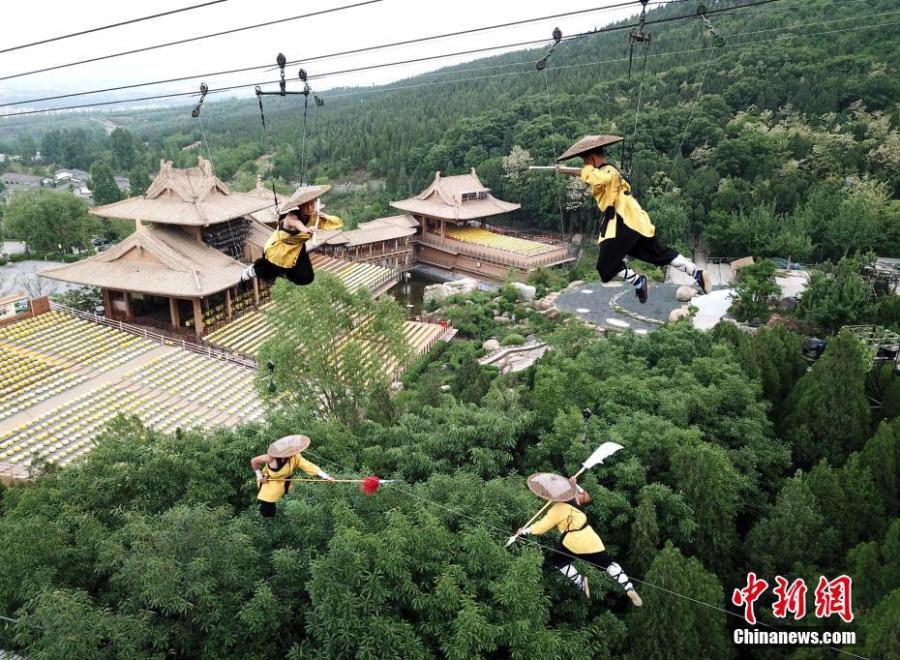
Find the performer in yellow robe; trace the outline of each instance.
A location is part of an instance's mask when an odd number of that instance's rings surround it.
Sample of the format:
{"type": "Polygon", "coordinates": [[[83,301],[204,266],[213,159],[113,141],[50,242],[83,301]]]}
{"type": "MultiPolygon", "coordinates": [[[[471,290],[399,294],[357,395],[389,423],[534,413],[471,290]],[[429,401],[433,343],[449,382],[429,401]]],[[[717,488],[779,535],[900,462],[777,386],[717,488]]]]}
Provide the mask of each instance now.
{"type": "Polygon", "coordinates": [[[612,559],[595,530],[588,524],[587,517],[582,508],[591,502],[591,496],[577,484],[575,478],[570,479],[551,473],[538,473],[528,478],[528,486],[538,497],[555,502],[543,517],[529,527],[519,529],[517,534],[524,536],[544,534],[554,528],[561,534],[553,559],[553,565],[574,583],[586,596],[590,596],[587,577],[580,574],[572,563],[576,559],[581,559],[607,572],[624,590],[634,606],[642,606],[642,601],[629,578],[620,565],[612,559]]]}
{"type": "Polygon", "coordinates": [[[265,454],[252,458],[250,462],[251,468],[255,471],[260,490],[257,498],[260,502],[260,512],[263,517],[273,517],[276,512],[276,503],[293,487],[293,482],[289,480],[296,469],[328,481],[335,481],[332,477],[302,456],[301,452],[309,447],[311,440],[306,435],[288,435],[271,444],[265,454]]]}
{"type": "Polygon", "coordinates": [[[660,266],[670,265],[691,276],[703,293],[710,293],[711,284],[706,273],[672,248],[665,246],[656,236],[655,228],[648,215],[633,196],[630,182],[613,166],[607,162],[603,147],[620,142],[623,138],[611,135],[590,135],[582,137],[556,160],[561,161],[580,156],[585,164],[582,168],[557,166],[558,171],[571,176],[578,176],[591,188],[591,192],[603,216],[601,220],[597,269],[604,283],[618,277],[633,285],[641,303],[647,302],[648,284],[646,277],[629,268],[624,260],[626,255],[660,266]]]}
{"type": "Polygon", "coordinates": [[[342,227],[342,220],[338,217],[325,214],[318,210],[317,199],[331,188],[324,185],[299,190],[282,206],[277,227],[264,247],[263,256],[250,266],[245,269],[241,275],[241,282],[244,286],[254,278],[259,277],[270,282],[279,277],[285,277],[294,284],[305,285],[312,283],[314,279],[314,271],[305,245],[317,230],[333,230],[342,227]]]}

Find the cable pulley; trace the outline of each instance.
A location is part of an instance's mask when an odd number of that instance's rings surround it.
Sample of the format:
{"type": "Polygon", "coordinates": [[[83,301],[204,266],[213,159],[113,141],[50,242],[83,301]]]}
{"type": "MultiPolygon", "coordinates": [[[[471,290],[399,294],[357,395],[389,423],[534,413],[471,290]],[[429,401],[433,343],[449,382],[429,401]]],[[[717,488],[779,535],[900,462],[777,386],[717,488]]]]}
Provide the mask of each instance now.
{"type": "Polygon", "coordinates": [[[698,7],[696,12],[698,17],[702,20],[706,28],[713,37],[713,43],[716,48],[725,46],[725,37],[720,34],[715,27],[707,17],[707,9],[705,5],[701,4],[698,7]]]}
{"type": "Polygon", "coordinates": [[[200,91],[201,95],[198,104],[192,109],[191,116],[197,119],[200,115],[202,105],[209,90],[207,85],[204,81],[200,86],[200,91]]]}
{"type": "Polygon", "coordinates": [[[537,61],[535,66],[538,71],[544,70],[547,65],[550,56],[561,41],[562,37],[562,31],[557,27],[553,29],[552,35],[554,42],[544,56],[537,61]]]}

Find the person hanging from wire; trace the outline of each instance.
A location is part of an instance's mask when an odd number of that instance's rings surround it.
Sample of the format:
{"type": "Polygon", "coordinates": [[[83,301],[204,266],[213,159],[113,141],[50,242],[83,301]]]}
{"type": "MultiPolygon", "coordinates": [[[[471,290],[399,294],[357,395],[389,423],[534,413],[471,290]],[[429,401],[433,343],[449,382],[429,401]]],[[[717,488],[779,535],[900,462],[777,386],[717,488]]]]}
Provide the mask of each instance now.
{"type": "Polygon", "coordinates": [[[640,303],[646,303],[648,296],[648,279],[628,267],[624,257],[630,256],[658,266],[669,265],[691,276],[704,294],[712,290],[708,274],[675,250],[663,244],[656,235],[656,230],[648,215],[633,196],[631,184],[616,167],[607,162],[604,148],[622,141],[623,137],[611,135],[587,135],[578,140],[557,159],[557,163],[579,156],[584,164],[582,168],[556,166],[557,170],[566,175],[577,176],[591,187],[591,192],[603,216],[601,220],[597,269],[603,282],[608,282],[617,276],[634,286],[640,303]]]}
{"type": "Polygon", "coordinates": [[[271,444],[265,454],[252,458],[250,464],[256,475],[259,490],[257,498],[260,502],[260,514],[264,517],[274,517],[276,513],[276,503],[292,488],[293,483],[290,479],[295,470],[299,469],[310,475],[317,476],[325,481],[334,482],[334,478],[303,457],[301,453],[311,445],[310,437],[303,435],[288,435],[271,444]]]}
{"type": "Polygon", "coordinates": [[[241,273],[241,285],[245,286],[256,277],[272,282],[278,277],[284,277],[296,285],[308,285],[314,281],[314,270],[307,250],[306,244],[318,230],[338,230],[343,224],[340,218],[321,212],[318,199],[332,188],[328,184],[301,188],[278,210],[278,221],[274,232],[264,246],[263,255],[241,273]]]}
{"type": "Polygon", "coordinates": [[[527,479],[528,488],[539,497],[554,503],[543,517],[529,527],[519,528],[517,535],[543,535],[555,527],[561,534],[552,562],[555,567],[589,598],[590,594],[587,577],[579,573],[573,563],[575,559],[580,559],[606,571],[623,589],[633,604],[640,607],[643,603],[627,575],[606,551],[600,537],[588,523],[583,507],[590,503],[592,499],[588,492],[578,485],[575,476],[569,479],[553,473],[535,473],[527,479]]]}

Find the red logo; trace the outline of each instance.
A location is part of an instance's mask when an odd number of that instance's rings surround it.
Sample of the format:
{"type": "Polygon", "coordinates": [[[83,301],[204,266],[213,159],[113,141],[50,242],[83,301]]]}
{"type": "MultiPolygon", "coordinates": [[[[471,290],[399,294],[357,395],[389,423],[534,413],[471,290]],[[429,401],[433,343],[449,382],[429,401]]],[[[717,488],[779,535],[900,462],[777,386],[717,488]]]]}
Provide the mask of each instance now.
{"type": "Polygon", "coordinates": [[[788,580],[780,575],[775,577],[777,584],[772,590],[778,598],[773,605],[773,615],[778,618],[785,618],[788,613],[793,614],[795,620],[802,619],[806,613],[806,600],[807,588],[805,583],[801,578],[797,578],[794,582],[789,584],[788,580]]]}
{"type": "Polygon", "coordinates": [[[833,614],[838,614],[843,621],[849,623],[855,618],[852,612],[851,595],[852,579],[846,575],[842,575],[829,582],[824,576],[820,577],[818,585],[815,590],[815,615],[819,618],[829,617],[833,614]]]}
{"type": "Polygon", "coordinates": [[[755,602],[768,587],[768,583],[764,580],[757,580],[757,575],[753,572],[749,572],[747,576],[747,586],[742,589],[735,589],[732,595],[732,603],[736,606],[744,605],[744,617],[747,622],[752,625],[756,623],[755,613],[753,607],[755,602]]]}
{"type": "MultiPolygon", "coordinates": [[[[852,602],[851,598],[852,580],[848,575],[842,575],[830,581],[824,576],[820,576],[818,584],[814,592],[815,604],[815,616],[823,619],[837,614],[845,623],[853,622],[852,602]]],[[[801,620],[806,614],[807,586],[802,578],[797,578],[792,582],[780,575],[775,577],[776,585],[772,590],[776,597],[772,607],[773,616],[784,620],[790,613],[794,620],[801,620]]],[[[769,586],[765,580],[758,578],[754,572],[748,572],[746,586],[733,591],[731,601],[736,606],[743,606],[745,622],[754,626],[757,622],[753,606],[769,586]]]]}

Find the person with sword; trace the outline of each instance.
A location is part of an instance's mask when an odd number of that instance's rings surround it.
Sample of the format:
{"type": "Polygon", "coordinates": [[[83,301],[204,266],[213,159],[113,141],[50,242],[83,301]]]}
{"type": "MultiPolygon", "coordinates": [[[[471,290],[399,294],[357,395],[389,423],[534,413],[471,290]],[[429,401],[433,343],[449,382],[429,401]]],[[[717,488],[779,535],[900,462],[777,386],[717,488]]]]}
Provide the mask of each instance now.
{"type": "Polygon", "coordinates": [[[619,135],[588,135],[581,138],[558,158],[557,163],[580,156],[584,164],[581,168],[556,165],[554,169],[563,174],[578,177],[588,185],[602,215],[600,229],[597,269],[603,283],[619,278],[633,285],[641,304],[648,300],[648,282],[646,276],[637,273],[626,264],[625,257],[630,256],[658,266],[669,265],[689,275],[705,295],[711,291],[711,283],[707,273],[675,250],[663,244],[656,235],[656,230],[648,215],[633,196],[631,184],[620,171],[607,161],[604,149],[623,140],[619,135]]]}

